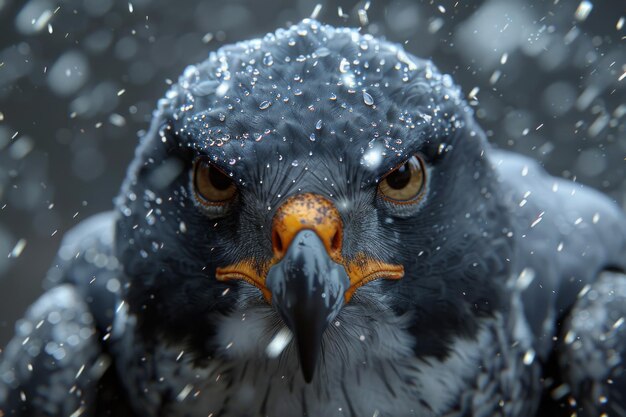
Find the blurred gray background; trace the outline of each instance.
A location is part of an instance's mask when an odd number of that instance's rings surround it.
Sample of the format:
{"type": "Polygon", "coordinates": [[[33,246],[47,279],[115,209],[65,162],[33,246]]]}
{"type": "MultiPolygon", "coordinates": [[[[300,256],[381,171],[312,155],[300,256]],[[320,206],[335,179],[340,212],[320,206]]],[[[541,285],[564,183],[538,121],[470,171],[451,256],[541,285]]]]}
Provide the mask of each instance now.
{"type": "Polygon", "coordinates": [[[185,66],[202,60],[222,44],[259,36],[309,16],[320,3],[319,20],[336,25],[363,26],[362,30],[403,44],[407,50],[419,56],[432,58],[440,69],[453,75],[474,107],[477,115],[494,145],[533,156],[553,174],[593,186],[612,196],[622,207],[626,207],[626,105],[625,2],[618,0],[498,0],[476,1],[384,0],[362,1],[211,0],[176,2],[165,0],[0,0],[0,346],[6,345],[15,321],[41,292],[41,283],[65,231],[93,213],[110,209],[136,145],[138,133],[147,127],[154,104],[185,66]]]}

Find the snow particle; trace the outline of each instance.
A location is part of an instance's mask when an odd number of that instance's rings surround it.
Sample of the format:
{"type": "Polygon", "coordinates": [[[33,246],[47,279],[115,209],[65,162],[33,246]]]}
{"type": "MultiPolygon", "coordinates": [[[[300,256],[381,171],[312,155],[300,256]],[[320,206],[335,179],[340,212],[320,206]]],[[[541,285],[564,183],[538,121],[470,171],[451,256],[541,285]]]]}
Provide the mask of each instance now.
{"type": "Polygon", "coordinates": [[[27,240],[22,238],[18,240],[18,241],[8,256],[10,258],[16,258],[20,256],[26,246],[27,240]]]}
{"type": "Polygon", "coordinates": [[[266,355],[270,358],[277,358],[283,351],[288,344],[292,340],[293,336],[291,332],[287,327],[283,327],[272,339],[268,345],[266,349],[266,355]]]}
{"type": "Polygon", "coordinates": [[[593,8],[593,4],[589,1],[587,0],[583,0],[578,6],[575,12],[575,16],[576,20],[581,21],[582,21],[586,20],[593,8]]]}
{"type": "Polygon", "coordinates": [[[323,5],[318,3],[314,8],[310,16],[311,19],[317,19],[321,11],[323,6],[321,6],[323,5]]]}

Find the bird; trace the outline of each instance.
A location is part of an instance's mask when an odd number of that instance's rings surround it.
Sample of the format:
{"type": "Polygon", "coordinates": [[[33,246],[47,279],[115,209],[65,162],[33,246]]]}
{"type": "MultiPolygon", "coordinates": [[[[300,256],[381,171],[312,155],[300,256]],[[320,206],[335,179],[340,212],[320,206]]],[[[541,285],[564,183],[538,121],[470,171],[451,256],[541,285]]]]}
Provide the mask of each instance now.
{"type": "Polygon", "coordinates": [[[429,60],[417,58],[398,45],[352,28],[334,27],[310,18],[260,38],[222,46],[204,61],[188,67],[158,103],[148,130],[143,134],[112,210],[87,219],[66,234],[44,282],[45,291],[16,325],[16,334],[3,352],[0,367],[0,416],[360,416],[619,416],[626,416],[626,219],[620,207],[603,194],[581,184],[550,176],[530,158],[491,146],[457,84],[429,60]]]}

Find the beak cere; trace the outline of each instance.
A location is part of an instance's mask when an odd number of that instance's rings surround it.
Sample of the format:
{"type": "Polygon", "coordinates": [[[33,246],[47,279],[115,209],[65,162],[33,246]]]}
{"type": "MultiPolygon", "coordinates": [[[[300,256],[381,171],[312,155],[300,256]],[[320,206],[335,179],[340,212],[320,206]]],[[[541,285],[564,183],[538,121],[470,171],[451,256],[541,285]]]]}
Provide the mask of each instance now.
{"type": "Polygon", "coordinates": [[[385,263],[358,252],[348,261],[342,256],[343,234],[343,224],[337,208],[327,199],[317,194],[305,193],[290,197],[280,206],[273,219],[272,236],[273,259],[263,262],[253,259],[244,259],[234,264],[216,268],[216,279],[223,281],[233,279],[242,279],[259,288],[265,297],[274,307],[294,335],[304,379],[308,382],[312,380],[320,353],[323,335],[327,327],[335,318],[343,306],[360,286],[375,279],[401,279],[404,274],[403,266],[385,263]]]}
{"type": "Polygon", "coordinates": [[[313,230],[321,240],[329,256],[338,263],[341,259],[341,252],[343,232],[343,225],[339,213],[333,204],[322,196],[308,193],[294,196],[287,200],[278,210],[274,217],[272,229],[272,244],[275,257],[280,260],[285,254],[296,234],[305,229],[313,230]]]}
{"type": "Polygon", "coordinates": [[[345,301],[345,294],[350,286],[350,280],[344,266],[334,260],[341,260],[342,230],[342,223],[337,209],[327,200],[320,196],[312,194],[302,194],[287,200],[279,209],[274,218],[272,236],[274,255],[280,260],[268,270],[266,285],[272,296],[272,303],[294,335],[304,379],[308,382],[312,380],[320,352],[323,334],[328,325],[338,314],[345,301]]]}

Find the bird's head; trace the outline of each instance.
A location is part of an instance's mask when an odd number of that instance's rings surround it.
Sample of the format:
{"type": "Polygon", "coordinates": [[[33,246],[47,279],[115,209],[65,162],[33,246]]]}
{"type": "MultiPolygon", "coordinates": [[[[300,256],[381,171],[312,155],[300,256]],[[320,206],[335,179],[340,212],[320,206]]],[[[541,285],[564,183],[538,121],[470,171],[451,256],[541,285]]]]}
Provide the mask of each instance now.
{"type": "Polygon", "coordinates": [[[117,252],[127,277],[126,298],[147,334],[162,334],[173,340],[186,340],[202,355],[211,355],[220,316],[245,313],[252,306],[265,305],[276,324],[284,323],[293,333],[305,379],[311,380],[323,337],[330,322],[351,308],[370,319],[373,327],[379,314],[407,317],[401,330],[412,336],[416,355],[444,357],[453,336],[472,337],[480,317],[499,309],[497,296],[507,269],[507,223],[493,194],[497,185],[485,153],[488,147],[457,87],[428,61],[417,59],[396,45],[347,29],[337,29],[308,19],[297,25],[259,39],[222,47],[204,62],[188,68],[160,103],[149,131],[144,136],[118,201],[117,252]]]}

